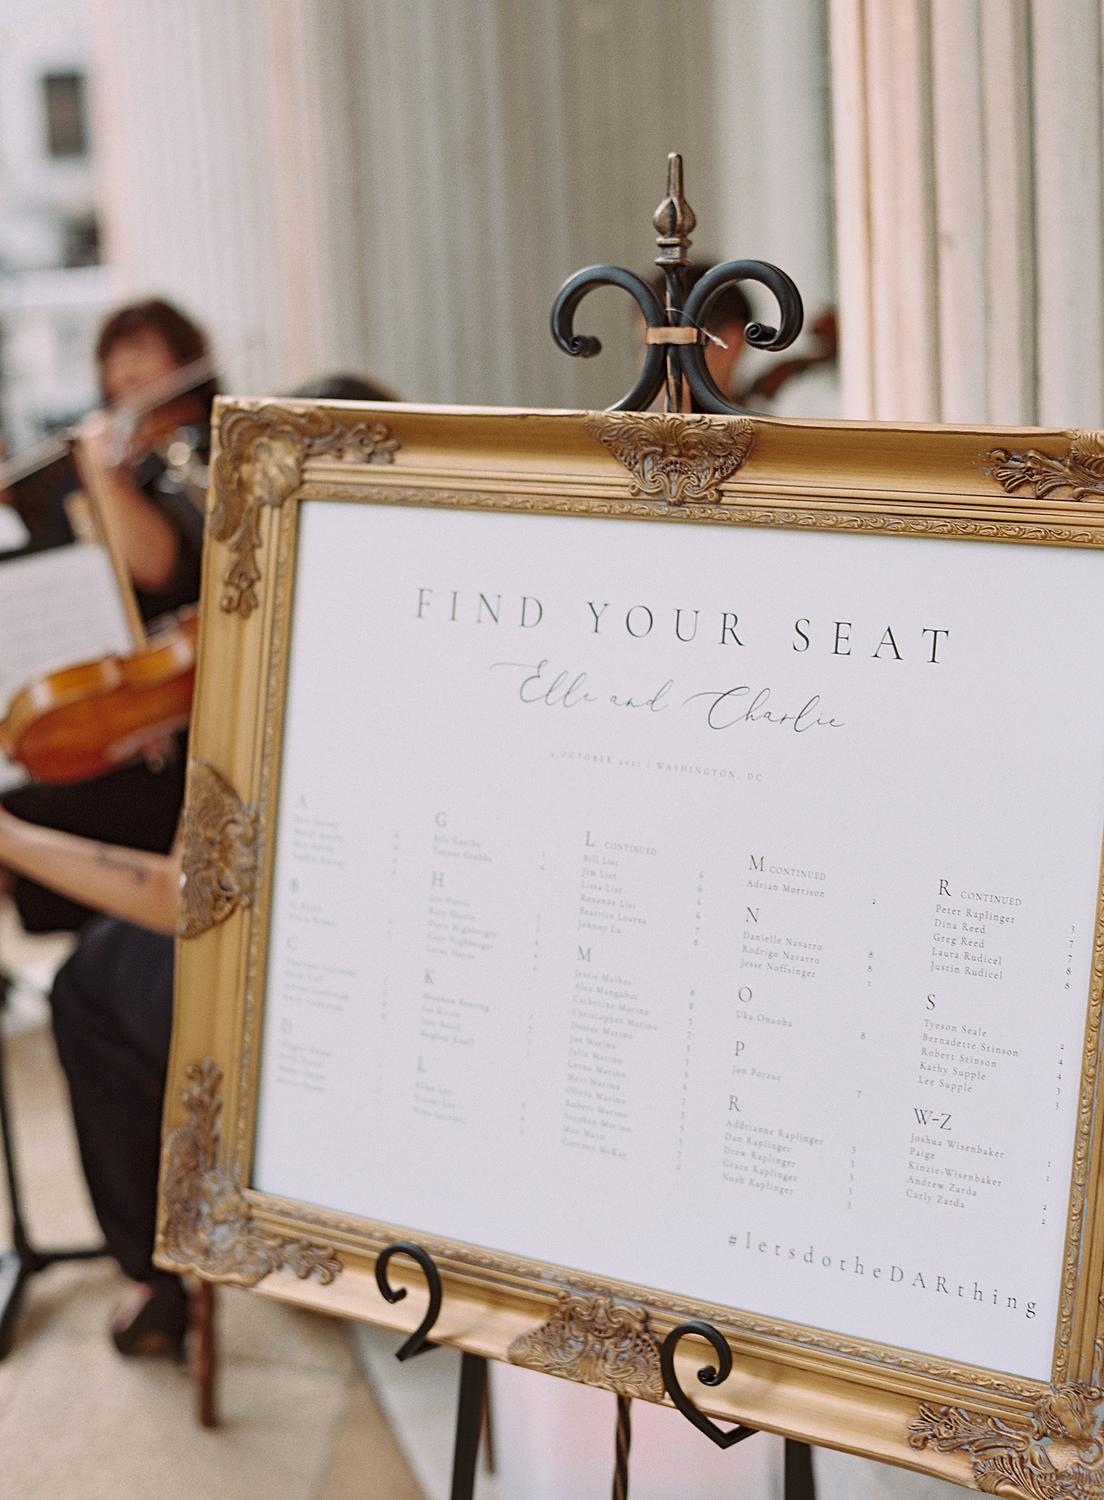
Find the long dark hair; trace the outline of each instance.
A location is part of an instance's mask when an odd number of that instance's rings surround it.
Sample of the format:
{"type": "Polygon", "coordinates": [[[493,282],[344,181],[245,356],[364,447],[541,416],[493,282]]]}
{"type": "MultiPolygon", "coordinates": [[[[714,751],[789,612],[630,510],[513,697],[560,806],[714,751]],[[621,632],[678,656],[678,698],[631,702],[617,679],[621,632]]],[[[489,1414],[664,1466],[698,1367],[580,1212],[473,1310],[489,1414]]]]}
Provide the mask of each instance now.
{"type": "MultiPolygon", "coordinates": [[[[116,344],[135,335],[152,332],[163,340],[181,367],[210,356],[209,339],[202,327],[174,305],[163,299],[151,298],[122,306],[108,316],[99,333],[95,350],[96,363],[100,368],[116,344]]],[[[213,376],[194,388],[191,393],[208,417],[217,389],[217,381],[213,376]]]]}

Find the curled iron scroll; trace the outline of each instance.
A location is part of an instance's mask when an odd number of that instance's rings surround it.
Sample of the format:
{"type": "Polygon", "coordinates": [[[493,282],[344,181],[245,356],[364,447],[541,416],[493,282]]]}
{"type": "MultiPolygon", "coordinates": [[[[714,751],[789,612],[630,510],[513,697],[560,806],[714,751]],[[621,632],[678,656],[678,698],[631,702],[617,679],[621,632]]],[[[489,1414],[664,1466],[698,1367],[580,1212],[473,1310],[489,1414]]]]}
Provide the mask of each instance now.
{"type": "Polygon", "coordinates": [[[726,1449],[754,1434],[758,1430],[740,1424],[726,1432],[693,1405],[679,1383],[675,1365],[676,1349],[682,1338],[696,1336],[707,1341],[716,1353],[719,1366],[705,1366],[697,1371],[697,1381],[711,1388],[722,1385],[732,1371],[733,1362],[730,1348],[716,1329],[703,1321],[690,1321],[673,1327],[661,1347],[661,1368],[665,1389],[682,1415],[721,1448],[726,1449]]]}
{"type": "MultiPolygon", "coordinates": [[[[769,263],[751,260],[734,260],[717,265],[699,279],[682,307],[673,297],[667,309],[643,279],[622,268],[606,265],[591,266],[576,273],[561,288],[552,308],[551,327],[556,344],[566,353],[587,359],[601,352],[599,339],[574,331],[574,316],[585,295],[601,285],[617,286],[629,292],[637,304],[648,328],[667,328],[671,326],[705,327],[711,305],[727,286],[747,281],[757,282],[771,292],[779,305],[778,327],[752,322],[744,331],[745,342],[757,349],[774,352],[789,347],[800,333],[804,316],[802,300],[795,284],[786,273],[769,263]]],[[[646,410],[662,391],[669,362],[675,376],[685,379],[696,411],[727,415],[747,415],[744,409],[731,403],[717,386],[707,368],[703,343],[679,345],[646,344],[643,368],[634,387],[608,410],[646,410]]]]}
{"type": "MultiPolygon", "coordinates": [[[[744,281],[754,281],[766,287],[777,300],[780,315],[778,328],[753,322],[744,327],[744,339],[749,346],[766,351],[782,350],[792,344],[801,330],[804,315],[802,299],[795,283],[785,272],[767,262],[740,260],[718,265],[702,276],[691,291],[684,308],[685,322],[706,326],[711,305],[726,287],[744,281]]],[[[698,410],[716,414],[745,414],[743,409],[729,402],[708,371],[702,343],[682,347],[678,351],[683,372],[698,410]]]]}
{"type": "MultiPolygon", "coordinates": [[[[602,345],[596,337],[575,334],[574,315],[580,303],[588,293],[603,285],[617,286],[630,293],[648,326],[665,326],[663,309],[654,291],[639,277],[624,269],[607,265],[597,265],[580,270],[565,283],[556,297],[551,314],[551,329],[557,345],[565,352],[576,357],[589,358],[600,353],[602,345]]],[[[646,346],[645,361],[639,378],[630,391],[609,410],[642,410],[651,405],[663,385],[665,368],[664,349],[657,345],[646,346]]]]}
{"type": "Polygon", "coordinates": [[[392,1305],[406,1298],[407,1289],[403,1287],[393,1288],[387,1277],[387,1269],[394,1256],[401,1254],[413,1259],[419,1266],[425,1276],[429,1291],[428,1307],[423,1320],[395,1354],[398,1361],[405,1361],[434,1346],[428,1342],[428,1336],[439,1316],[442,1298],[442,1285],[439,1272],[431,1257],[419,1246],[406,1242],[396,1242],[389,1245],[380,1253],[375,1265],[375,1278],[381,1294],[392,1305]]]}

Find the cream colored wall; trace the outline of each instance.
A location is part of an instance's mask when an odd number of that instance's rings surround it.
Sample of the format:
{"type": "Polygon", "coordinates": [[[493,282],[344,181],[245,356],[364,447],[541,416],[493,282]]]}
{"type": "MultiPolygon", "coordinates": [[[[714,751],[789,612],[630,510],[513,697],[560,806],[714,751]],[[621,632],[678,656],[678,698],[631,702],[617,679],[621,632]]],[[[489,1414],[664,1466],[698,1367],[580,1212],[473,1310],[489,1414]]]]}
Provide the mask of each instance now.
{"type": "Polygon", "coordinates": [[[95,70],[108,252],[124,294],[157,288],[179,297],[216,329],[237,388],[272,389],[342,365],[369,371],[411,399],[544,404],[607,404],[629,383],[634,361],[632,319],[623,296],[600,292],[587,322],[608,338],[609,356],[585,365],[557,352],[546,328],[551,302],[563,278],[584,264],[607,259],[647,269],[655,252],[651,213],[663,194],[666,151],[683,150],[698,211],[716,221],[712,100],[698,84],[708,67],[710,7],[688,6],[675,27],[662,0],[469,0],[446,4],[429,0],[220,0],[95,0],[95,70]]]}
{"type": "Polygon", "coordinates": [[[833,299],[825,0],[493,0],[188,0],[93,0],[94,71],[107,251],[123,296],[161,290],[182,300],[215,329],[237,390],[281,390],[319,372],[346,365],[372,373],[412,400],[606,406],[629,385],[639,356],[629,300],[607,289],[584,305],[585,329],[602,337],[607,351],[595,361],[573,361],[554,348],[546,326],[556,288],[578,267],[605,260],[648,272],[655,253],[651,215],[664,190],[666,152],[682,151],[701,255],[774,259],[799,280],[812,310],[833,299]]]}
{"type": "Polygon", "coordinates": [[[181,6],[162,0],[92,0],[92,42],[100,197],[106,234],[105,250],[122,297],[161,292],[190,308],[214,331],[234,388],[256,392],[287,387],[325,367],[357,360],[363,351],[363,288],[356,270],[362,234],[351,201],[354,171],[347,144],[350,104],[344,94],[342,4],[317,6],[310,0],[192,0],[181,6]]]}

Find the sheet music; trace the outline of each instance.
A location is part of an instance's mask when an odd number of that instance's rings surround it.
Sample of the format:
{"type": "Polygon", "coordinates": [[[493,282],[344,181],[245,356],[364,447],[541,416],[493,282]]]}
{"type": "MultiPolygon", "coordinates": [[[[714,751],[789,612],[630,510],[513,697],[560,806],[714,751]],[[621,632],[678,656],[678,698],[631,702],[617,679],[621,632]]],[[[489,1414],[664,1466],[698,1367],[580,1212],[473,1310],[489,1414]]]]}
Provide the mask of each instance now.
{"type": "MultiPolygon", "coordinates": [[[[106,551],[97,545],[72,545],[17,558],[0,565],[0,719],[6,713],[12,697],[31,680],[53,670],[114,652],[127,653],[132,646],[118,586],[106,551]]],[[[0,787],[11,785],[18,775],[10,764],[0,755],[0,787]]]]}

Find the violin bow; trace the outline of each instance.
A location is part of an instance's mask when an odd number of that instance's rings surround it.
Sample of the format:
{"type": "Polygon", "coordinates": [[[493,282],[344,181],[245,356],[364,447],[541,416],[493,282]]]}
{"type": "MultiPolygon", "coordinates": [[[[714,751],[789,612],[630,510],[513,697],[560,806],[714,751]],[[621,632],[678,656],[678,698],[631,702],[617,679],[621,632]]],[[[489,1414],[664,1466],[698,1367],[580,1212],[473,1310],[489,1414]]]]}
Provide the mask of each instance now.
{"type": "Polygon", "coordinates": [[[147,645],[147,636],[124,551],[117,515],[107,489],[106,474],[87,443],[76,435],[71,440],[68,448],[82,486],[89,500],[96,526],[109,557],[134,650],[141,651],[147,645]]]}
{"type": "MultiPolygon", "coordinates": [[[[144,387],[141,402],[118,402],[101,408],[105,413],[128,424],[178,396],[196,388],[217,374],[214,358],[208,355],[192,361],[167,375],[151,382],[144,387]]],[[[69,453],[79,429],[73,429],[62,435],[45,439],[4,463],[0,464],[0,492],[23,479],[27,478],[69,453]]]]}

